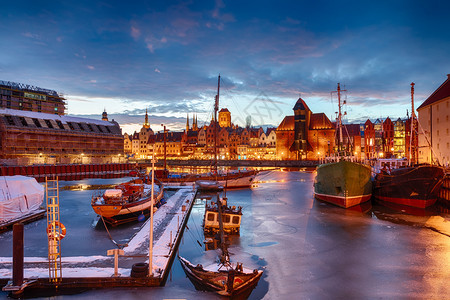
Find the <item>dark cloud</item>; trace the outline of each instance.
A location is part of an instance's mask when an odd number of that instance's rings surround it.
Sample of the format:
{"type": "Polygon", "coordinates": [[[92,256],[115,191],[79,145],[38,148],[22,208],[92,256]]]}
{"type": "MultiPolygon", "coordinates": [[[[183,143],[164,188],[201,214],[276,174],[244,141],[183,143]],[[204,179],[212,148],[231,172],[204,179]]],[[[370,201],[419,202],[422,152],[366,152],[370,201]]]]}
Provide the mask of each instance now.
{"type": "MultiPolygon", "coordinates": [[[[416,99],[419,104],[442,83],[450,69],[447,50],[450,42],[447,37],[450,26],[445,20],[449,5],[445,2],[398,1],[391,2],[331,1],[282,1],[274,5],[268,2],[211,2],[139,1],[130,3],[118,1],[95,2],[87,1],[63,2],[9,1],[0,12],[0,29],[3,47],[0,48],[0,79],[21,82],[56,90],[68,95],[122,99],[127,103],[135,103],[139,109],[124,112],[116,117],[131,120],[144,116],[142,107],[148,107],[154,116],[165,115],[175,122],[180,114],[199,113],[207,120],[217,88],[217,74],[222,74],[222,89],[224,96],[242,104],[244,96],[251,101],[263,93],[275,103],[290,109],[300,95],[317,111],[329,106],[331,93],[339,82],[348,89],[349,118],[378,117],[393,109],[400,116],[408,107],[410,82],[416,82],[416,99]]],[[[278,116],[264,123],[278,124],[278,116]]],[[[240,111],[233,111],[236,117],[245,118],[240,111]]],[[[332,115],[334,109],[328,109],[327,115],[332,115]]]]}

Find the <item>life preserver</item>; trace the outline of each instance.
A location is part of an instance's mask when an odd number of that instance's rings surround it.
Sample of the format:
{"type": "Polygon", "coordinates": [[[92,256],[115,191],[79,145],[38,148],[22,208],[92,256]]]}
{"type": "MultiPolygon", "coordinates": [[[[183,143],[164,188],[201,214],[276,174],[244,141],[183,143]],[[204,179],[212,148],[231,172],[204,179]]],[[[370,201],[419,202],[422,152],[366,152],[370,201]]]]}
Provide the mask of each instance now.
{"type": "Polygon", "coordinates": [[[56,237],[56,239],[60,240],[64,238],[66,234],[66,228],[63,224],[58,221],[57,221],[49,224],[47,228],[47,236],[51,238],[56,237]],[[60,229],[60,232],[56,231],[57,227],[61,228],[60,229]]]}

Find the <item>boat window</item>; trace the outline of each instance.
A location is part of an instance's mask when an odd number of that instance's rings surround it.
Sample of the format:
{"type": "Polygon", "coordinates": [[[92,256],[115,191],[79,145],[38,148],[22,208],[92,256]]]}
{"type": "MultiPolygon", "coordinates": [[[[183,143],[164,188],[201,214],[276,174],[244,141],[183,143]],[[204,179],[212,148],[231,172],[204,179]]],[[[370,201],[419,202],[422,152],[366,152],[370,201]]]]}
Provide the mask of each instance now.
{"type": "Polygon", "coordinates": [[[207,216],[207,220],[210,221],[214,221],[215,219],[215,218],[214,214],[210,213],[208,213],[207,216]]]}
{"type": "Polygon", "coordinates": [[[239,224],[239,216],[233,216],[232,221],[233,224],[239,224]]]}
{"type": "Polygon", "coordinates": [[[230,219],[231,219],[229,215],[225,215],[224,218],[224,223],[230,223],[230,219]]]}

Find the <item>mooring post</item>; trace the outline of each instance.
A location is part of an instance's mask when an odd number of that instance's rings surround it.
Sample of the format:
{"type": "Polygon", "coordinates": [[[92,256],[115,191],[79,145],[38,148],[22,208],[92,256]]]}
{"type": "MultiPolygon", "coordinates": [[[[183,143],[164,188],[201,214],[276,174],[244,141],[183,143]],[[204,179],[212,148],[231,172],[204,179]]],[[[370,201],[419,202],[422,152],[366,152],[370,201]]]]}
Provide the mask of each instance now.
{"type": "Polygon", "coordinates": [[[23,223],[17,223],[13,225],[13,286],[21,286],[23,283],[23,277],[24,269],[23,271],[24,259],[24,227],[23,223]]]}
{"type": "Polygon", "coordinates": [[[124,250],[120,249],[110,249],[112,250],[107,250],[107,255],[109,256],[114,255],[114,273],[113,277],[119,277],[120,275],[118,272],[118,256],[120,255],[124,255],[124,250]]]}

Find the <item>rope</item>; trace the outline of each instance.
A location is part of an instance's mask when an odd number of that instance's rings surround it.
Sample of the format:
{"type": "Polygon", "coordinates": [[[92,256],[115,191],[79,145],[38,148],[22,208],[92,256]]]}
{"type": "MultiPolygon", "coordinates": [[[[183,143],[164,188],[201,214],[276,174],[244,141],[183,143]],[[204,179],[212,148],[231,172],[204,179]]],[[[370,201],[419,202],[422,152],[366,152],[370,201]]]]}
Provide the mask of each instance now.
{"type": "Polygon", "coordinates": [[[103,222],[105,228],[111,241],[120,249],[124,249],[122,248],[128,244],[118,244],[112,237],[108,229],[105,221],[104,220],[103,216],[100,215],[103,222]]]}

